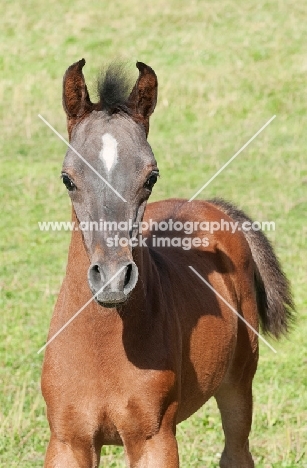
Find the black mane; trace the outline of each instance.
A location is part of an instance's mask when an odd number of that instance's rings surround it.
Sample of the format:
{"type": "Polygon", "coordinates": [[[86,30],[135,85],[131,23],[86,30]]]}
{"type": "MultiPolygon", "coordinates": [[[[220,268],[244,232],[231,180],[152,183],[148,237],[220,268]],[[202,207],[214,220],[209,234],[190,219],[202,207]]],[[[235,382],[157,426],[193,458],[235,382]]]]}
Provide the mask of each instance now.
{"type": "Polygon", "coordinates": [[[97,81],[97,91],[103,111],[104,110],[111,114],[122,111],[129,114],[129,109],[127,105],[127,100],[132,88],[132,81],[124,64],[117,63],[113,63],[108,66],[108,68],[102,71],[97,81]]]}

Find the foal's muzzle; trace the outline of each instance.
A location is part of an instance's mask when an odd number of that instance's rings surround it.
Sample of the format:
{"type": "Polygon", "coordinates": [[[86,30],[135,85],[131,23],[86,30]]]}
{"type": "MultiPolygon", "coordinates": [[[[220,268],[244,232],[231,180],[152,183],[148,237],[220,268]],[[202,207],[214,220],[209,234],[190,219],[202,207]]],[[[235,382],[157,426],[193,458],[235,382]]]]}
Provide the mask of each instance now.
{"type": "Polygon", "coordinates": [[[134,262],[128,262],[116,267],[116,269],[106,266],[100,262],[96,262],[91,265],[88,271],[88,280],[90,288],[95,297],[95,299],[101,306],[111,308],[124,303],[135,286],[138,279],[138,268],[134,262]]]}

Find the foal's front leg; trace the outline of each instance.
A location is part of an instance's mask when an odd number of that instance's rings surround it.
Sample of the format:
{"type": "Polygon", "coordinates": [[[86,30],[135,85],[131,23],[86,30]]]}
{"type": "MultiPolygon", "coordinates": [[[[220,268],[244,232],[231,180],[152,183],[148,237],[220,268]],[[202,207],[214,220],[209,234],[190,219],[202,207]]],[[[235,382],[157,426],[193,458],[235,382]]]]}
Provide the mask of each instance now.
{"type": "Polygon", "coordinates": [[[53,435],[51,436],[45,459],[44,468],[97,468],[99,465],[100,453],[100,449],[94,449],[92,444],[78,443],[73,447],[71,445],[59,440],[53,435]]]}
{"type": "Polygon", "coordinates": [[[162,431],[152,437],[142,442],[137,443],[130,447],[125,446],[125,450],[129,468],[179,468],[179,460],[177,442],[175,436],[172,431],[166,433],[162,431]]]}
{"type": "Polygon", "coordinates": [[[128,424],[121,435],[129,468],[179,468],[179,461],[177,441],[175,436],[176,426],[176,418],[178,406],[178,402],[172,402],[165,410],[162,420],[159,421],[159,414],[161,414],[162,407],[155,407],[155,413],[156,417],[153,417],[153,413],[149,414],[144,411],[137,412],[139,416],[137,423],[128,424]],[[148,422],[155,421],[153,425],[148,422]]]}

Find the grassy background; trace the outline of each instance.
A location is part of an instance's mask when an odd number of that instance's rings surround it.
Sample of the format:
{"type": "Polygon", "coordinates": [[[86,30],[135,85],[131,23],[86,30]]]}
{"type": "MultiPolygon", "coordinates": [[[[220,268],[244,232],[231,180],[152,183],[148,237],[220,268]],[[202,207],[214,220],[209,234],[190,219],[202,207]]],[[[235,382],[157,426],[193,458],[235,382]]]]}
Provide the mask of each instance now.
{"type": "MultiPolygon", "coordinates": [[[[87,61],[85,72],[90,89],[94,89],[95,77],[101,65],[117,58],[127,61],[136,77],[135,61],[140,60],[152,66],[159,77],[159,102],[151,123],[150,142],[155,152],[162,176],[154,191],[154,200],[173,196],[190,197],[275,113],[277,118],[201,195],[202,199],[217,196],[232,200],[257,220],[275,220],[277,230],[269,235],[292,283],[298,314],[297,326],[289,337],[274,345],[279,352],[276,356],[262,344],[260,363],[254,386],[255,400],[251,447],[257,467],[307,467],[307,379],[306,364],[307,304],[306,297],[307,119],[306,79],[307,75],[306,30],[307,5],[304,0],[261,0],[257,1],[229,0],[212,1],[193,0],[119,1],[51,0],[47,3],[37,0],[14,1],[2,0],[0,8],[1,20],[0,92],[1,146],[1,237],[0,241],[1,259],[0,284],[1,292],[0,382],[0,466],[41,467],[49,432],[39,385],[42,356],[35,354],[45,340],[53,307],[65,269],[69,233],[40,232],[36,222],[46,220],[67,220],[70,216],[69,201],[59,177],[65,146],[36,116],[40,112],[57,130],[66,136],[65,119],[61,106],[62,75],[69,65],[84,56],[87,61]]],[[[214,401],[210,401],[195,415],[177,428],[182,467],[216,467],[223,443],[219,414],[214,401]]],[[[107,447],[103,452],[101,467],[123,467],[122,449],[107,447]]]]}

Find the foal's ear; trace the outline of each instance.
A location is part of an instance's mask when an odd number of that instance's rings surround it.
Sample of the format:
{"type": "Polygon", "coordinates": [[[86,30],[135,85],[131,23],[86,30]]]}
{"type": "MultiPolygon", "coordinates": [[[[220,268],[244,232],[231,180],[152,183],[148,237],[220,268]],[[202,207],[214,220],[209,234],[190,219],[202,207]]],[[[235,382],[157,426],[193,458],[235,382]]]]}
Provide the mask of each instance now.
{"type": "Polygon", "coordinates": [[[84,77],[82,71],[82,69],[85,64],[85,60],[81,58],[81,60],[71,65],[67,70],[63,78],[63,96],[62,101],[64,110],[67,116],[67,124],[69,136],[70,137],[73,126],[87,114],[91,112],[94,108],[94,104],[91,103],[84,77]]]}
{"type": "Polygon", "coordinates": [[[136,65],[139,70],[139,77],[128,99],[128,106],[132,112],[132,116],[135,121],[144,125],[147,137],[149,130],[149,118],[154,111],[157,101],[158,85],[157,76],[152,68],[141,62],[137,62],[136,65]]]}

